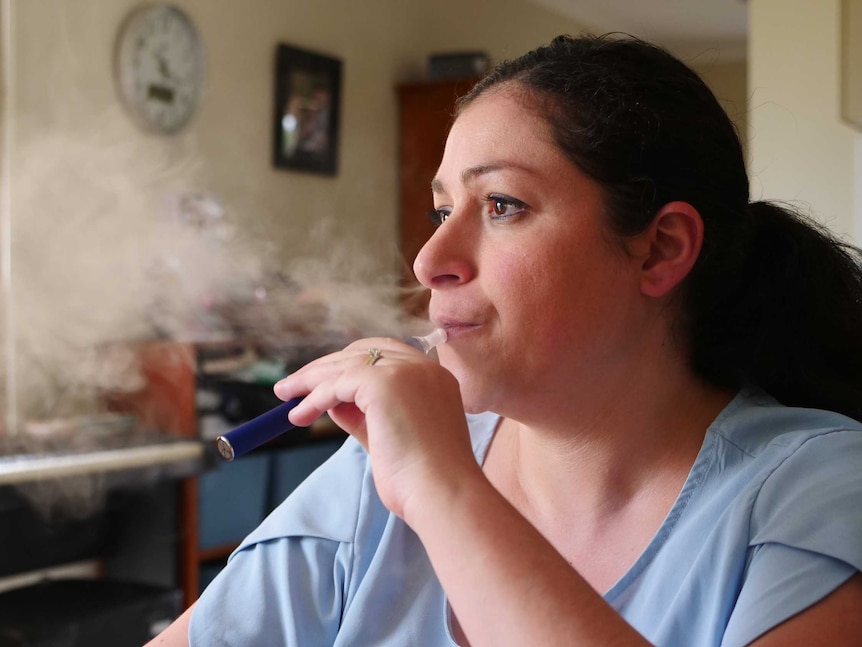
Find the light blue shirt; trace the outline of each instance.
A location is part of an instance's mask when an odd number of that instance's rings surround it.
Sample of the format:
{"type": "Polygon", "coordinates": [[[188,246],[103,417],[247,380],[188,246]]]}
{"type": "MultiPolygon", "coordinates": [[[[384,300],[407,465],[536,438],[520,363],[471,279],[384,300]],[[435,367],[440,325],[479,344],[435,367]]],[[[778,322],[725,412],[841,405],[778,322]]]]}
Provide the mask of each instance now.
{"type": "MultiPolygon", "coordinates": [[[[862,424],[831,412],[783,407],[760,391],[741,391],[711,425],[691,471],[671,511],[642,555],[603,597],[653,644],[684,647],[744,645],[824,597],[862,568],[862,424]]],[[[227,566],[202,595],[193,614],[189,634],[192,647],[271,645],[311,646],[452,647],[445,596],[417,536],[382,505],[375,491],[367,455],[355,441],[350,440],[307,480],[240,545],[227,566]]],[[[482,462],[498,419],[493,413],[468,417],[475,455],[482,462]]]]}

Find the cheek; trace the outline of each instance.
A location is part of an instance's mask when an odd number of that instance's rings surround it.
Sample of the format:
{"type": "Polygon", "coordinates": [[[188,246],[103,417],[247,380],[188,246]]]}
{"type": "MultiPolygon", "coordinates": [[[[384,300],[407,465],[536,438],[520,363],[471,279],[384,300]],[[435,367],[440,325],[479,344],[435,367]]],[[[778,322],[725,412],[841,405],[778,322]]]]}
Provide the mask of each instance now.
{"type": "Polygon", "coordinates": [[[523,247],[498,259],[495,268],[495,282],[503,294],[514,301],[526,304],[537,303],[543,306],[552,306],[550,302],[569,301],[577,296],[579,284],[583,281],[585,269],[579,260],[579,256],[571,253],[570,249],[555,249],[551,244],[538,247],[523,247]]]}
{"type": "Polygon", "coordinates": [[[548,268],[538,253],[520,249],[497,258],[493,268],[493,280],[499,300],[510,308],[524,307],[528,309],[537,290],[541,291],[547,289],[548,268]]]}
{"type": "Polygon", "coordinates": [[[574,294],[578,288],[567,273],[570,269],[561,267],[539,253],[520,252],[500,260],[495,273],[495,285],[498,292],[494,298],[512,351],[522,353],[527,351],[541,355],[546,352],[545,344],[556,345],[570,333],[573,323],[573,308],[578,296],[574,294]]]}
{"type": "Polygon", "coordinates": [[[605,253],[598,249],[584,249],[574,245],[568,245],[558,239],[539,248],[523,249],[498,259],[495,269],[495,281],[498,306],[506,311],[504,319],[507,323],[518,323],[521,332],[530,335],[533,344],[543,347],[545,341],[553,347],[574,337],[585,337],[592,327],[610,325],[618,305],[620,286],[617,266],[610,263],[605,253]]]}

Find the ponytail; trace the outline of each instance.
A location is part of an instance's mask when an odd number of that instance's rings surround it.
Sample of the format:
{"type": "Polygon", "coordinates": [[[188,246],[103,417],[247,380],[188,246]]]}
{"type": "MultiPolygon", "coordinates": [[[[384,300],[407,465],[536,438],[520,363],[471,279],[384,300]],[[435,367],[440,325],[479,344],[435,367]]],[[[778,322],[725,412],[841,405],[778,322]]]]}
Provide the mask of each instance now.
{"type": "Polygon", "coordinates": [[[822,226],[789,209],[773,203],[756,202],[747,206],[748,236],[741,236],[736,276],[716,274],[715,268],[694,273],[688,291],[688,309],[694,368],[710,381],[729,386],[758,385],[784,404],[834,410],[862,421],[862,254],[859,249],[841,241],[822,226]]]}

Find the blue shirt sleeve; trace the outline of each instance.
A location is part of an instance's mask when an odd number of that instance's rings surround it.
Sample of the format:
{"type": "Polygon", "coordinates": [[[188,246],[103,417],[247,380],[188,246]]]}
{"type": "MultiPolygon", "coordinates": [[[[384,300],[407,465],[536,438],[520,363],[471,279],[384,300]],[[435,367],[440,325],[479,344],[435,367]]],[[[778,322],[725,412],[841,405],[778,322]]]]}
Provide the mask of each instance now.
{"type": "MultiPolygon", "coordinates": [[[[348,438],[342,447],[295,490],[234,552],[227,565],[200,597],[190,620],[189,637],[191,647],[213,647],[244,645],[433,645],[445,640],[445,598],[418,537],[406,525],[385,508],[376,493],[368,455],[354,439],[348,438]]],[[[467,416],[476,459],[483,457],[498,419],[495,415],[467,416]]]]}
{"type": "Polygon", "coordinates": [[[348,549],[348,545],[313,537],[284,537],[259,545],[254,545],[237,553],[201,596],[192,616],[189,634],[190,646],[224,647],[242,645],[264,645],[273,643],[295,646],[333,644],[338,631],[341,616],[344,574],[342,565],[349,562],[342,553],[348,549]],[[262,577],[267,573],[278,576],[262,577]]]}
{"type": "Polygon", "coordinates": [[[746,645],[799,612],[825,597],[855,574],[856,569],[846,563],[827,556],[791,548],[781,544],[768,544],[756,548],[741,591],[723,637],[722,645],[726,647],[740,647],[746,645]]]}
{"type": "Polygon", "coordinates": [[[862,432],[849,430],[825,433],[807,439],[779,465],[763,484],[752,509],[749,557],[743,585],[725,633],[723,645],[745,645],[786,620],[821,600],[862,569],[862,513],[862,471],[856,460],[862,453],[862,432]]]}
{"type": "Polygon", "coordinates": [[[190,621],[189,640],[192,647],[209,647],[271,644],[268,639],[277,636],[277,644],[298,645],[332,644],[337,633],[353,560],[353,543],[366,475],[367,463],[364,451],[355,441],[349,439],[336,453],[310,476],[254,531],[247,537],[229,559],[227,565],[210,584],[199,599],[190,621]]]}

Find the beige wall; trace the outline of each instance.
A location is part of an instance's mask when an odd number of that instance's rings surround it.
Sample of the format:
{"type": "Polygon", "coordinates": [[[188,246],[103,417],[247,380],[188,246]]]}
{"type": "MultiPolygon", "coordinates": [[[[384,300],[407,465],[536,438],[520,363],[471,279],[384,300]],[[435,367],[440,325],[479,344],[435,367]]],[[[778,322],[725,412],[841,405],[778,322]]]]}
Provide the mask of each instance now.
{"type": "Polygon", "coordinates": [[[722,61],[718,60],[712,62],[696,59],[690,63],[710,87],[727,113],[736,125],[743,147],[747,152],[748,110],[748,93],[747,64],[745,60],[722,61]]]}
{"type": "MultiPolygon", "coordinates": [[[[297,241],[288,237],[284,222],[296,223],[300,229],[324,218],[335,218],[344,229],[378,248],[392,242],[396,200],[395,189],[396,116],[393,89],[395,82],[421,77],[427,55],[438,50],[483,49],[497,57],[517,54],[561,31],[577,31],[579,26],[518,0],[452,0],[433,3],[405,2],[398,0],[292,2],[288,0],[254,0],[250,2],[178,0],[197,22],[208,50],[207,93],[200,112],[187,134],[173,139],[144,136],[119,114],[111,79],[111,50],[119,23],[138,0],[13,0],[18,82],[17,114],[29,122],[18,126],[18,145],[24,147],[41,134],[55,138],[97,133],[101,136],[87,143],[97,146],[140,147],[158,162],[193,162],[195,174],[229,203],[241,206],[236,216],[278,238],[289,250],[297,241]],[[345,64],[340,175],[333,179],[274,170],[270,164],[272,62],[274,45],[280,40],[343,58],[345,64]]],[[[108,169],[118,175],[122,169],[108,169]]]]}
{"type": "MultiPolygon", "coordinates": [[[[562,32],[579,32],[581,26],[520,0],[442,0],[432,3],[397,0],[242,0],[174,0],[195,19],[206,47],[208,68],[204,101],[186,133],[169,138],[141,133],[117,104],[112,75],[112,51],[118,28],[138,0],[7,0],[11,6],[15,81],[4,107],[12,112],[14,127],[5,137],[11,147],[13,299],[14,319],[7,331],[15,343],[5,345],[18,371],[17,399],[26,416],[65,413],[55,400],[59,385],[75,384],[81,369],[77,350],[108,340],[152,336],[151,316],[163,306],[164,295],[188,304],[246,289],[263,268],[286,268],[298,253],[325,257],[338,241],[348,241],[337,258],[341,272],[353,262],[367,272],[396,270],[397,149],[395,83],[422,77],[428,55],[440,51],[485,50],[495,59],[516,55],[562,32]],[[274,47],[280,41],[342,58],[344,69],[339,175],[333,178],[273,169],[270,162],[274,47]],[[223,202],[234,237],[214,241],[177,228],[173,215],[177,196],[192,190],[213,193],[223,202]]],[[[207,323],[196,313],[179,312],[175,324],[192,336],[207,323]]]]}
{"type": "Polygon", "coordinates": [[[799,207],[810,212],[840,234],[850,237],[855,234],[854,161],[858,135],[840,119],[840,47],[841,21],[840,0],[750,0],[749,80],[750,88],[750,119],[749,123],[750,167],[753,199],[775,199],[793,201],[799,207]]]}

